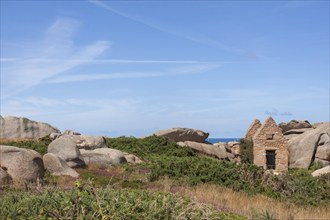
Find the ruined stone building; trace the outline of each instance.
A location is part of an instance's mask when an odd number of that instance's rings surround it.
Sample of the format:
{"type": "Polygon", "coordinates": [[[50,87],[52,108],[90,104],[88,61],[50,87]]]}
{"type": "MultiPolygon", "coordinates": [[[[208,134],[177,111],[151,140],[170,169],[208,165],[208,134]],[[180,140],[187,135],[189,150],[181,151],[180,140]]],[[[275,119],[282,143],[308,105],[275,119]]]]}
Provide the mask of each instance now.
{"type": "Polygon", "coordinates": [[[269,117],[262,126],[259,120],[255,120],[250,127],[246,135],[246,139],[252,140],[253,144],[253,154],[254,158],[253,160],[255,165],[261,166],[265,169],[269,170],[273,170],[276,172],[283,172],[288,170],[288,145],[287,141],[283,135],[280,127],[276,123],[272,117],[269,117]]]}

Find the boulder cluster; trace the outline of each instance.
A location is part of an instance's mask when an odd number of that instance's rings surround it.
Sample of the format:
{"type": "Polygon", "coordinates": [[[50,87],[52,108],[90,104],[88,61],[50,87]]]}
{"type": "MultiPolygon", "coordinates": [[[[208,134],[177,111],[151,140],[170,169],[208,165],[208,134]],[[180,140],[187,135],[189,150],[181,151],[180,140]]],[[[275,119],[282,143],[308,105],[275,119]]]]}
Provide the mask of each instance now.
{"type": "Polygon", "coordinates": [[[317,176],[321,172],[330,172],[330,122],[317,123],[312,125],[307,121],[301,121],[293,120],[287,123],[282,123],[278,125],[282,128],[284,136],[288,141],[289,161],[289,168],[306,168],[310,167],[313,163],[323,167],[321,171],[316,172],[311,175],[317,176]]]}
{"type": "MultiPolygon", "coordinates": [[[[46,136],[50,137],[52,141],[48,146],[47,153],[42,155],[35,151],[30,149],[20,148],[12,146],[0,145],[0,185],[18,182],[34,182],[42,179],[46,170],[53,175],[65,175],[78,178],[79,174],[74,168],[84,168],[90,164],[96,164],[104,166],[126,163],[142,163],[141,159],[134,155],[114,149],[108,148],[105,137],[99,136],[87,136],[71,130],[68,130],[62,133],[56,128],[46,123],[32,121],[26,118],[12,117],[0,117],[0,140],[16,140],[39,139],[46,136]]],[[[299,121],[293,120],[287,123],[283,123],[279,124],[283,134],[288,142],[289,162],[289,168],[308,168],[311,164],[316,163],[321,164],[323,168],[314,172],[313,175],[316,176],[330,172],[330,123],[319,123],[311,125],[308,121],[299,121]]],[[[170,140],[176,142],[178,146],[191,148],[198,152],[219,159],[232,161],[240,164],[240,149],[239,142],[219,143],[212,144],[206,141],[210,134],[200,130],[185,128],[174,128],[156,132],[154,135],[168,138],[170,140]]],[[[261,126],[255,124],[256,129],[261,126]]]]}
{"type": "Polygon", "coordinates": [[[168,138],[170,140],[176,142],[179,146],[192,148],[196,151],[204,154],[210,156],[214,157],[218,159],[223,159],[238,162],[240,162],[239,153],[239,143],[237,142],[221,143],[223,142],[212,144],[206,141],[209,135],[210,134],[200,130],[186,128],[171,128],[173,129],[162,130],[154,133],[154,135],[168,138]]]}
{"type": "Polygon", "coordinates": [[[0,138],[6,140],[15,140],[38,139],[48,135],[52,140],[48,147],[47,153],[43,156],[34,150],[16,147],[12,146],[0,145],[0,184],[30,182],[34,182],[42,179],[46,169],[54,176],[65,175],[77,178],[80,176],[74,168],[83,168],[92,163],[100,165],[115,165],[123,163],[139,163],[143,161],[131,154],[107,147],[105,138],[101,136],[90,136],[82,135],[74,131],[68,130],[61,134],[59,130],[48,124],[35,122],[25,118],[9,117],[1,117],[0,138]]]}

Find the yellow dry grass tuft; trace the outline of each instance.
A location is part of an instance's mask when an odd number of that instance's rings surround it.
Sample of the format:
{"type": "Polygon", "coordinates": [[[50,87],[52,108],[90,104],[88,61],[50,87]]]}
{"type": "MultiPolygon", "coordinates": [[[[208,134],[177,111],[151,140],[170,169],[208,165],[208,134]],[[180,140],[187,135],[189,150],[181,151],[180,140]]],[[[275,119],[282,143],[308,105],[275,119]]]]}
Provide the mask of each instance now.
{"type": "Polygon", "coordinates": [[[254,219],[262,214],[267,212],[276,219],[299,220],[307,220],[320,219],[329,220],[330,212],[330,207],[303,207],[292,204],[281,202],[259,194],[254,196],[249,195],[243,192],[236,192],[228,188],[216,185],[203,184],[195,187],[185,186],[179,186],[177,185],[169,179],[165,178],[157,182],[155,189],[158,190],[171,192],[183,197],[188,197],[197,202],[211,205],[221,211],[227,211],[248,217],[248,219],[254,219]]]}

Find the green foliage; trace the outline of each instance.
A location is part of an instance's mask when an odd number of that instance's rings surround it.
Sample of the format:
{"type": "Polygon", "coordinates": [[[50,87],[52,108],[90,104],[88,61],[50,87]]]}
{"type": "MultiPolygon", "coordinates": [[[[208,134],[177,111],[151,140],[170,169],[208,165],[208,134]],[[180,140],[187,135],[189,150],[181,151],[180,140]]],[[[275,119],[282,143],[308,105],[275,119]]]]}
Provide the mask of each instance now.
{"type": "Polygon", "coordinates": [[[244,163],[248,163],[253,164],[253,144],[252,140],[248,140],[243,138],[240,141],[240,152],[241,162],[244,163]]]}
{"type": "Polygon", "coordinates": [[[261,212],[263,213],[257,214],[257,215],[253,217],[253,219],[260,220],[275,220],[275,219],[274,215],[269,212],[267,210],[265,211],[261,212]]]}
{"type": "Polygon", "coordinates": [[[145,160],[150,158],[155,155],[167,156],[186,157],[196,156],[195,152],[191,149],[187,147],[180,147],[174,142],[169,141],[163,137],[158,137],[154,135],[141,139],[136,138],[132,137],[124,137],[112,138],[106,139],[107,146],[110,148],[114,148],[123,151],[139,156],[145,160]]]}
{"type": "Polygon", "coordinates": [[[314,161],[309,168],[310,171],[312,172],[316,170],[320,169],[324,167],[322,163],[323,162],[318,161],[314,161]]]}
{"type": "Polygon", "coordinates": [[[297,204],[304,205],[326,205],[330,200],[330,186],[325,179],[321,178],[312,177],[309,171],[305,169],[298,169],[296,170],[290,170],[290,172],[277,176],[272,176],[271,180],[263,184],[269,189],[268,194],[273,197],[277,197],[287,201],[291,201],[297,204]]]}
{"type": "Polygon", "coordinates": [[[188,200],[179,198],[167,193],[154,193],[142,190],[122,189],[124,190],[114,190],[110,187],[101,189],[95,188],[92,184],[86,185],[77,182],[76,187],[69,191],[57,190],[47,190],[41,193],[22,192],[8,193],[2,196],[0,202],[0,208],[1,212],[0,219],[197,219],[244,219],[240,216],[228,213],[220,213],[204,205],[194,203],[188,200]]]}
{"type": "Polygon", "coordinates": [[[245,162],[238,165],[232,162],[219,160],[194,153],[191,149],[179,147],[174,143],[170,142],[163,138],[152,136],[143,139],[129,138],[122,137],[111,139],[107,139],[108,146],[114,148],[138,155],[148,161],[140,166],[144,166],[150,170],[149,180],[153,181],[157,180],[161,177],[166,176],[193,185],[207,183],[212,183],[222,185],[238,191],[243,191],[249,194],[261,193],[277,199],[291,202],[302,205],[320,205],[330,202],[330,185],[326,178],[315,178],[310,175],[310,171],[304,170],[291,171],[285,174],[277,176],[266,174],[263,169],[252,164],[253,160],[252,153],[252,141],[241,140],[241,146],[246,153],[245,162]]]}
{"type": "Polygon", "coordinates": [[[263,174],[263,170],[253,165],[237,165],[231,162],[219,160],[202,156],[196,157],[185,157],[181,158],[175,157],[169,157],[163,158],[159,157],[154,159],[150,166],[151,170],[150,179],[152,181],[157,179],[162,176],[166,176],[181,180],[189,184],[194,185],[201,183],[212,183],[226,186],[238,191],[243,190],[249,193],[254,193],[262,191],[261,181],[263,174]]]}
{"type": "Polygon", "coordinates": [[[7,141],[0,141],[0,144],[4,145],[15,146],[17,147],[31,149],[36,151],[43,155],[47,153],[48,146],[51,142],[51,140],[49,136],[46,136],[37,140],[27,140],[11,141],[5,140],[7,141]]]}

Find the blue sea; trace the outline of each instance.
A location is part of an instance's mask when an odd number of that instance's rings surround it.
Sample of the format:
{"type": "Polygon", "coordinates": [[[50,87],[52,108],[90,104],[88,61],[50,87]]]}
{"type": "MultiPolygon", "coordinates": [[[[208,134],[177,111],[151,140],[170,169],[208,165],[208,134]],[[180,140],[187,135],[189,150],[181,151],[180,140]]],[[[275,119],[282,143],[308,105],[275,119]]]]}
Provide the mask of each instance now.
{"type": "Polygon", "coordinates": [[[239,142],[241,138],[209,138],[205,140],[213,144],[215,143],[222,142],[228,143],[229,142],[235,141],[239,142]]]}

